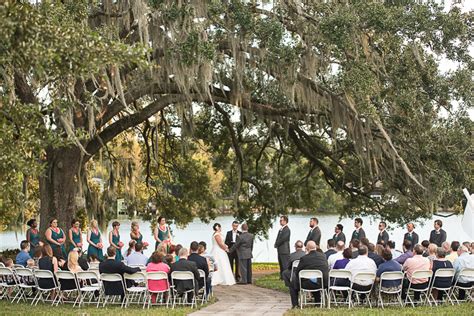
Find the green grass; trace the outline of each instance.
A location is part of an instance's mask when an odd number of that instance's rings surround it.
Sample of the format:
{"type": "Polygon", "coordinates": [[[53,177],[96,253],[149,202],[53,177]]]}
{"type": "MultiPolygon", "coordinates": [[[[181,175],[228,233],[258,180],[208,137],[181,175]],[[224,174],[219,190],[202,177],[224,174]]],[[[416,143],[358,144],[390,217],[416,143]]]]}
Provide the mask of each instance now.
{"type": "MultiPolygon", "coordinates": [[[[380,308],[372,308],[374,309],[356,307],[351,309],[345,308],[333,308],[329,309],[325,308],[321,309],[317,307],[315,308],[296,309],[290,310],[285,314],[286,316],[301,315],[326,315],[330,316],[363,315],[428,315],[434,315],[438,316],[443,315],[474,315],[474,304],[465,303],[460,305],[450,306],[452,305],[447,305],[436,307],[421,307],[413,308],[409,307],[401,308],[391,307],[383,310],[380,308]]],[[[289,290],[279,278],[279,273],[272,273],[261,277],[256,280],[255,285],[260,287],[272,289],[279,291],[284,292],[289,294],[289,290]]]]}
{"type": "Polygon", "coordinates": [[[278,270],[279,268],[279,267],[278,263],[260,263],[256,262],[258,263],[252,263],[252,271],[256,272],[265,271],[269,271],[278,270]]]}
{"type": "MultiPolygon", "coordinates": [[[[182,307],[173,309],[164,307],[150,307],[150,309],[143,309],[135,305],[129,307],[125,309],[114,306],[107,306],[103,308],[97,308],[93,306],[88,306],[81,308],[73,308],[71,303],[52,307],[50,304],[42,304],[40,303],[36,306],[32,306],[23,302],[13,304],[4,300],[0,301],[0,302],[0,315],[29,315],[34,314],[34,316],[39,315],[58,315],[62,316],[67,315],[119,315],[131,315],[135,316],[140,315],[150,315],[157,316],[161,315],[178,316],[182,316],[187,315],[197,310],[186,307],[182,307]]],[[[207,306],[213,302],[201,306],[198,303],[198,309],[207,306]]]]}

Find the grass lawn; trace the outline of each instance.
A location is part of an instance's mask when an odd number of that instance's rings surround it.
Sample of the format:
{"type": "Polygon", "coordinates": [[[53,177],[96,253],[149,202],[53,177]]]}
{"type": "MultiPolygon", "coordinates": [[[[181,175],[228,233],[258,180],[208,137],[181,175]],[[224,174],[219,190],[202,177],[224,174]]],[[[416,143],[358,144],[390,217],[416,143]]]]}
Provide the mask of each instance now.
{"type": "MultiPolygon", "coordinates": [[[[300,315],[332,315],[336,316],[357,315],[407,315],[460,315],[474,315],[474,304],[465,303],[460,305],[450,306],[452,305],[446,305],[438,307],[421,307],[413,308],[409,307],[401,308],[392,307],[384,309],[376,308],[371,309],[367,308],[358,308],[358,307],[350,309],[346,308],[333,308],[329,309],[325,308],[321,309],[318,307],[314,308],[296,309],[288,311],[285,315],[287,316],[300,315]]],[[[254,284],[260,287],[272,289],[287,293],[289,294],[289,290],[279,278],[279,273],[273,273],[259,277],[254,284]]]]}

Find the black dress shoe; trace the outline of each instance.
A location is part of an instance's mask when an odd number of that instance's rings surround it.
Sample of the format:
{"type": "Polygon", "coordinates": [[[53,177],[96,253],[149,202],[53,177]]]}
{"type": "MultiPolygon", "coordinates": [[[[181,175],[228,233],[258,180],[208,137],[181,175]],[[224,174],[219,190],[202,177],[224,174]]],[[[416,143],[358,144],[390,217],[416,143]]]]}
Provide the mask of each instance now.
{"type": "Polygon", "coordinates": [[[246,285],[247,283],[242,282],[238,282],[235,284],[242,285],[246,285]]]}

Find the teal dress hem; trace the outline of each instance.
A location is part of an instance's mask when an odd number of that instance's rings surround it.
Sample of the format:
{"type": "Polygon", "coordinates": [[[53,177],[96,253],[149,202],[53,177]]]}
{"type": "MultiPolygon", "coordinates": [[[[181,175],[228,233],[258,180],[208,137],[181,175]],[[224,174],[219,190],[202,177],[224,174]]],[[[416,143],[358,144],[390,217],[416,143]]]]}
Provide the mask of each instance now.
{"type": "MultiPolygon", "coordinates": [[[[104,258],[103,255],[102,249],[97,248],[95,247],[91,244],[89,244],[87,254],[87,258],[89,259],[91,255],[95,255],[99,260],[99,261],[103,261],[104,258]]],[[[100,237],[101,235],[99,230],[97,234],[96,234],[92,231],[91,230],[90,240],[95,244],[99,243],[101,238],[100,237]]]]}

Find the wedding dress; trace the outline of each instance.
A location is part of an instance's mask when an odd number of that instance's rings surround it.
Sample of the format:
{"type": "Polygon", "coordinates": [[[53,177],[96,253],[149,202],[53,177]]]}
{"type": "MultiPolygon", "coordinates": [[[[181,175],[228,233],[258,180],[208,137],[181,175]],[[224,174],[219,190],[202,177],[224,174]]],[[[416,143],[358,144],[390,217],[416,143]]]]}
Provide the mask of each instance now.
{"type": "Polygon", "coordinates": [[[212,277],[212,286],[219,285],[233,285],[236,283],[230,264],[227,252],[222,249],[218,244],[216,240],[216,235],[220,234],[221,238],[223,236],[219,233],[214,233],[212,240],[212,246],[211,254],[216,261],[217,265],[217,271],[213,272],[212,277]]]}

